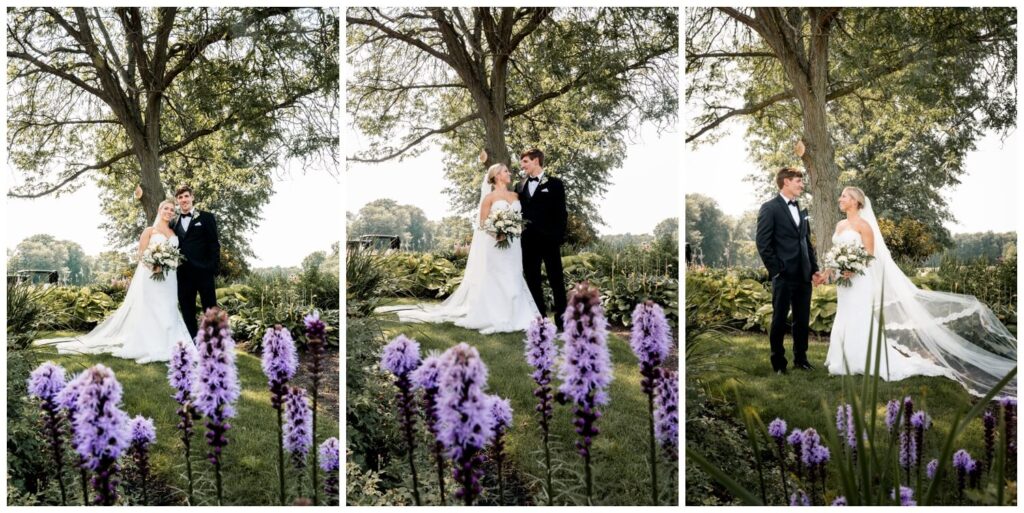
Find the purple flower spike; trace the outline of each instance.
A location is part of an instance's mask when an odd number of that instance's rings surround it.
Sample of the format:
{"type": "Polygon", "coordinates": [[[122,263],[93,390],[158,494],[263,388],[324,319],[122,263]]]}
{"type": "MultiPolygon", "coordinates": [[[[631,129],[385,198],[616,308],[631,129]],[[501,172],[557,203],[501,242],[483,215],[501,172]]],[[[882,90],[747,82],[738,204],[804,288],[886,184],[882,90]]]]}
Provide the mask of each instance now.
{"type": "Polygon", "coordinates": [[[419,347],[419,343],[403,335],[399,335],[384,347],[382,355],[381,366],[386,370],[399,377],[404,376],[416,369],[420,364],[419,347]]]}
{"type": "Polygon", "coordinates": [[[935,478],[936,472],[938,468],[938,459],[933,459],[926,465],[926,475],[930,481],[935,478]]]}
{"type": "Polygon", "coordinates": [[[131,420],[131,440],[132,444],[140,447],[147,448],[151,445],[156,442],[156,433],[153,419],[149,418],[145,418],[140,415],[138,415],[131,420]]]}
{"type": "Polygon", "coordinates": [[[494,419],[494,436],[492,442],[491,450],[492,458],[496,464],[498,477],[499,489],[498,501],[500,505],[504,498],[504,473],[502,469],[505,458],[504,443],[504,434],[511,425],[513,412],[508,399],[503,399],[496,395],[489,396],[491,417],[494,419]]]}
{"type": "Polygon", "coordinates": [[[930,428],[931,424],[931,417],[927,413],[922,410],[919,410],[912,415],[911,420],[911,425],[915,428],[926,430],[930,428]]]}
{"type": "Polygon", "coordinates": [[[656,369],[669,354],[672,343],[672,338],[668,323],[661,306],[651,301],[647,301],[636,306],[632,315],[632,324],[630,344],[632,350],[639,360],[643,379],[641,383],[643,393],[652,394],[657,376],[656,369]]]}
{"type": "Polygon", "coordinates": [[[465,343],[460,343],[446,350],[442,357],[441,373],[437,409],[439,422],[438,437],[445,446],[452,461],[454,477],[460,486],[455,495],[470,506],[482,490],[480,483],[482,472],[480,468],[483,462],[481,452],[494,435],[494,419],[490,412],[490,401],[483,391],[486,386],[487,370],[476,349],[465,343]]]}
{"type": "MultiPolygon", "coordinates": [[[[545,317],[539,316],[531,322],[527,329],[525,343],[525,355],[528,364],[534,369],[531,376],[536,384],[533,395],[539,400],[534,410],[538,412],[545,454],[545,461],[550,461],[550,449],[549,442],[550,420],[553,414],[553,404],[554,398],[551,385],[552,375],[558,351],[555,341],[556,333],[556,326],[545,317]]],[[[550,465],[547,465],[545,483],[549,504],[553,495],[550,465]]]]}
{"type": "Polygon", "coordinates": [[[983,416],[984,435],[986,463],[988,469],[993,468],[994,459],[996,428],[998,423],[997,416],[990,410],[986,410],[983,416]]]}
{"type": "Polygon", "coordinates": [[[440,494],[444,503],[445,492],[444,483],[444,474],[445,464],[443,452],[445,447],[438,438],[438,419],[436,410],[438,390],[442,369],[441,354],[432,351],[422,362],[420,366],[410,374],[410,380],[414,389],[420,389],[424,390],[422,412],[425,424],[434,439],[432,449],[437,467],[438,482],[440,494]]]}
{"type": "Polygon", "coordinates": [[[953,456],[953,465],[957,479],[958,496],[962,503],[963,491],[966,486],[968,477],[972,477],[978,467],[975,461],[966,450],[960,448],[953,456]]]}
{"type": "Polygon", "coordinates": [[[678,445],[678,375],[674,370],[660,369],[661,375],[655,393],[655,438],[672,459],[676,457],[678,445]]]}
{"type": "Polygon", "coordinates": [[[806,493],[802,490],[798,489],[796,492],[791,495],[790,502],[790,506],[810,506],[810,500],[806,493]]]}
{"type": "Polygon", "coordinates": [[[130,443],[131,433],[128,416],[120,408],[122,393],[122,387],[111,370],[100,363],[86,370],[78,395],[74,423],[76,435],[75,448],[85,465],[96,473],[92,483],[96,496],[93,502],[98,505],[113,505],[117,499],[117,491],[119,466],[117,460],[130,443]]]}
{"type": "Polygon", "coordinates": [[[906,432],[901,432],[899,439],[899,464],[902,469],[908,470],[916,464],[918,459],[917,454],[918,454],[916,442],[915,438],[912,436],[908,436],[906,432]]]}
{"type": "Polygon", "coordinates": [[[768,426],[768,432],[770,436],[781,443],[786,435],[787,426],[785,420],[776,417],[768,426]]]}
{"type": "Polygon", "coordinates": [[[315,310],[312,313],[304,317],[304,323],[306,330],[307,339],[317,339],[324,342],[326,335],[326,325],[320,318],[319,311],[315,310]]]}
{"type": "Polygon", "coordinates": [[[221,474],[222,452],[228,444],[226,433],[231,425],[227,422],[235,413],[233,405],[240,395],[240,387],[235,359],[235,344],[232,338],[227,313],[214,306],[204,313],[196,339],[198,354],[197,378],[193,389],[194,405],[197,411],[203,414],[207,419],[206,425],[207,429],[206,437],[209,448],[207,455],[215,470],[217,501],[220,506],[223,502],[223,491],[221,474]]]}
{"type": "Polygon", "coordinates": [[[506,430],[511,426],[513,412],[509,399],[504,399],[495,395],[491,395],[491,413],[495,422],[495,429],[506,430]]]}
{"type": "Polygon", "coordinates": [[[887,403],[886,410],[885,423],[890,433],[894,430],[897,423],[900,405],[899,401],[895,400],[891,400],[887,403]]]}
{"type": "Polygon", "coordinates": [[[831,504],[831,506],[848,506],[848,502],[845,496],[838,496],[831,504]]]}
{"type": "Polygon", "coordinates": [[[65,372],[62,367],[50,361],[46,361],[32,371],[28,380],[28,391],[31,396],[48,403],[53,403],[58,395],[65,386],[65,372]]]}
{"type": "MultiPolygon", "coordinates": [[[[914,490],[911,488],[901,485],[899,488],[899,496],[900,506],[915,506],[918,504],[913,499],[914,490]]],[[[891,490],[890,497],[895,500],[896,498],[896,490],[891,490]]]]}
{"type": "Polygon", "coordinates": [[[189,401],[193,390],[198,359],[198,354],[194,343],[190,341],[178,341],[172,351],[171,359],[168,365],[168,380],[175,393],[174,398],[179,404],[183,405],[189,401]]]}
{"type": "Polygon", "coordinates": [[[153,420],[138,415],[132,419],[130,424],[131,434],[131,444],[129,451],[140,481],[138,488],[142,491],[142,505],[148,505],[148,489],[147,485],[149,474],[149,448],[156,440],[156,433],[153,420]]]}
{"type": "Polygon", "coordinates": [[[280,404],[284,391],[284,387],[294,376],[298,367],[298,358],[293,338],[288,330],[279,325],[272,328],[268,328],[263,338],[262,353],[262,369],[268,381],[272,396],[272,406],[276,409],[280,408],[280,404]]]}
{"type": "Polygon", "coordinates": [[[329,505],[337,505],[339,490],[340,446],[339,441],[336,437],[331,437],[324,441],[319,447],[318,453],[320,469],[326,473],[324,488],[325,493],[328,499],[329,505]]]}
{"type": "Polygon", "coordinates": [[[306,391],[302,388],[289,386],[284,398],[285,419],[284,432],[284,448],[292,457],[293,464],[299,469],[304,468],[308,454],[313,442],[313,434],[311,430],[312,413],[306,397],[306,391]]]}

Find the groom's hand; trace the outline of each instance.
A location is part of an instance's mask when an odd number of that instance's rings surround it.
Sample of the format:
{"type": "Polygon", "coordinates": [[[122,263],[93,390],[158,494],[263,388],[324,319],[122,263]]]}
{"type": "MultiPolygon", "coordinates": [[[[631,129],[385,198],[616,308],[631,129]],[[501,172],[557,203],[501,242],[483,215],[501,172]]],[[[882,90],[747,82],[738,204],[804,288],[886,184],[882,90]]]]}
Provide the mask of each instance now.
{"type": "Polygon", "coordinates": [[[813,286],[817,286],[823,284],[825,281],[825,277],[823,273],[819,271],[815,273],[812,277],[812,282],[813,286]]]}

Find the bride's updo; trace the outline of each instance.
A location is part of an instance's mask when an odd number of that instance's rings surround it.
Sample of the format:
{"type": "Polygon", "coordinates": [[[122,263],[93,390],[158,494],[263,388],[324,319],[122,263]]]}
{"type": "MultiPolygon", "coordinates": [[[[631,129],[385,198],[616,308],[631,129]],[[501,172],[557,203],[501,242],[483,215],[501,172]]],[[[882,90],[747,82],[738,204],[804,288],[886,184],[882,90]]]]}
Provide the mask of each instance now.
{"type": "Polygon", "coordinates": [[[177,204],[173,201],[168,199],[164,199],[158,206],[156,215],[152,226],[157,227],[160,223],[161,219],[160,212],[165,205],[170,205],[173,209],[177,204]]]}
{"type": "Polygon", "coordinates": [[[848,186],[843,189],[843,193],[849,193],[850,196],[857,201],[858,205],[858,210],[863,209],[866,204],[866,196],[862,189],[854,186],[848,186]]]}
{"type": "Polygon", "coordinates": [[[507,170],[507,166],[501,163],[496,163],[489,168],[486,177],[486,182],[492,186],[492,191],[496,183],[496,176],[499,172],[503,170],[507,170]]]}

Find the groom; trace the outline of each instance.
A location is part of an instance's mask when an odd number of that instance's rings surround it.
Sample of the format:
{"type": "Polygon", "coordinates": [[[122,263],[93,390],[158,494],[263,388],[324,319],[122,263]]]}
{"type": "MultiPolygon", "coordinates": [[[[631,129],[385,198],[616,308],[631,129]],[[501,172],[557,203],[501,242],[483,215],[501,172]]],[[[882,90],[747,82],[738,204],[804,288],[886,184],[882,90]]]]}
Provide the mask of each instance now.
{"type": "Polygon", "coordinates": [[[814,370],[807,359],[808,337],[812,285],[820,285],[825,280],[818,270],[814,248],[811,242],[807,210],[801,210],[796,200],[804,190],[803,173],[795,168],[785,167],[776,172],[776,183],[780,190],[779,195],[764,203],[760,208],[757,221],[756,242],[757,250],[771,278],[773,314],[769,334],[772,368],[778,374],[786,374],[787,361],[783,342],[788,314],[791,307],[793,322],[792,330],[794,361],[795,367],[805,370],[814,370]]]}
{"type": "Polygon", "coordinates": [[[558,331],[563,331],[563,315],[567,305],[560,247],[565,238],[567,222],[566,196],[563,182],[557,178],[545,175],[543,169],[544,156],[541,150],[534,148],[521,153],[520,165],[526,176],[514,187],[522,205],[523,217],[527,222],[522,234],[522,254],[525,279],[541,316],[547,315],[543,292],[541,273],[541,263],[545,266],[549,283],[553,293],[555,321],[558,331]]]}
{"type": "Polygon", "coordinates": [[[189,185],[181,185],[174,194],[180,214],[173,228],[179,240],[179,248],[185,259],[177,270],[179,306],[187,328],[192,338],[196,337],[198,330],[195,302],[197,292],[204,312],[217,304],[214,281],[219,268],[220,258],[220,245],[217,232],[216,220],[213,214],[196,210],[193,204],[194,200],[193,191],[189,185]]]}

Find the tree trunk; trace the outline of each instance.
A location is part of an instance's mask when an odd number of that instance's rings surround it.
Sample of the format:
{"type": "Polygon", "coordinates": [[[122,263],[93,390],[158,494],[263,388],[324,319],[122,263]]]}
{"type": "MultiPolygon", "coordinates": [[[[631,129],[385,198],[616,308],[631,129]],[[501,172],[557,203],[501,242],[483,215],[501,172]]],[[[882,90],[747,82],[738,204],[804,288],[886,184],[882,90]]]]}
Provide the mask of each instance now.
{"type": "Polygon", "coordinates": [[[145,148],[138,157],[140,168],[140,183],[143,193],[140,201],[146,216],[147,223],[151,223],[155,220],[159,204],[167,197],[160,178],[160,160],[157,148],[145,148]]]}
{"type": "Polygon", "coordinates": [[[486,168],[497,163],[503,163],[511,169],[512,165],[511,158],[505,136],[505,123],[501,116],[482,110],[483,115],[483,123],[485,130],[485,148],[487,151],[487,159],[484,164],[486,168]]]}

